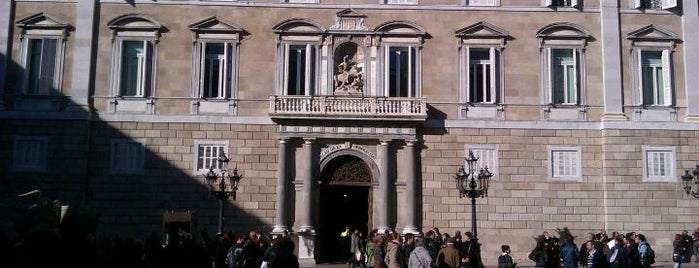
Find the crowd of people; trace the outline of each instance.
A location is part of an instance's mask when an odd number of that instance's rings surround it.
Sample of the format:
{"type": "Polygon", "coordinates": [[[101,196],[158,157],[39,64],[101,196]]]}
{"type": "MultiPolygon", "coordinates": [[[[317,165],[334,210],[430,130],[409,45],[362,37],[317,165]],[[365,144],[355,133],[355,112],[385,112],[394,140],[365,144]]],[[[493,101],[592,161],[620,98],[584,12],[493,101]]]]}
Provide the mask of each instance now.
{"type": "MultiPolygon", "coordinates": [[[[603,230],[598,233],[590,233],[586,234],[585,242],[578,248],[574,242],[574,237],[567,228],[558,231],[559,237],[551,237],[548,231],[544,231],[540,236],[536,237],[536,246],[527,257],[535,263],[535,268],[572,268],[576,267],[595,268],[649,268],[655,263],[655,252],[643,234],[634,232],[625,233],[613,232],[610,236],[603,230]]],[[[686,230],[681,234],[676,234],[673,246],[673,260],[675,268],[680,268],[683,263],[691,262],[692,255],[699,253],[696,249],[699,247],[699,228],[690,236],[686,230]]],[[[699,261],[696,255],[694,261],[699,261]]]]}
{"type": "Polygon", "coordinates": [[[252,231],[247,234],[236,234],[228,232],[211,235],[205,229],[195,234],[183,231],[166,235],[163,239],[155,231],[144,239],[138,239],[116,235],[109,238],[96,238],[82,228],[57,231],[47,230],[33,232],[25,236],[21,241],[14,239],[0,232],[0,257],[0,267],[90,267],[113,268],[158,268],[163,267],[212,268],[299,268],[298,258],[294,253],[294,242],[288,237],[288,231],[271,238],[258,231],[252,231]]]}
{"type": "Polygon", "coordinates": [[[452,236],[446,233],[441,233],[437,227],[423,234],[418,235],[410,234],[401,235],[395,232],[372,230],[366,238],[360,230],[354,230],[350,236],[342,235],[347,233],[347,229],[340,235],[349,240],[348,259],[347,263],[350,268],[363,268],[367,267],[382,268],[431,268],[435,267],[466,268],[484,268],[480,255],[480,244],[470,231],[462,234],[458,231],[452,236]]]}
{"type": "MultiPolygon", "coordinates": [[[[481,244],[469,231],[462,234],[458,230],[452,235],[445,233],[440,233],[438,227],[420,235],[407,234],[402,236],[396,233],[371,231],[366,239],[361,231],[357,230],[350,232],[348,227],[341,235],[341,239],[349,240],[343,245],[349,245],[347,265],[351,268],[363,268],[367,267],[382,268],[484,268],[481,256],[481,244]]],[[[536,268],[650,268],[655,262],[655,252],[647,240],[644,234],[633,232],[622,234],[616,231],[609,235],[604,231],[586,234],[584,242],[579,247],[574,243],[575,238],[566,227],[558,230],[558,236],[551,236],[547,230],[535,238],[537,244],[528,256],[536,268]]],[[[695,261],[699,263],[699,228],[690,235],[686,230],[680,234],[676,234],[673,246],[673,260],[675,268],[680,268],[683,263],[691,262],[693,256],[695,261]]],[[[510,255],[511,249],[509,245],[501,245],[501,254],[498,258],[498,268],[515,268],[517,264],[510,255]]]]}

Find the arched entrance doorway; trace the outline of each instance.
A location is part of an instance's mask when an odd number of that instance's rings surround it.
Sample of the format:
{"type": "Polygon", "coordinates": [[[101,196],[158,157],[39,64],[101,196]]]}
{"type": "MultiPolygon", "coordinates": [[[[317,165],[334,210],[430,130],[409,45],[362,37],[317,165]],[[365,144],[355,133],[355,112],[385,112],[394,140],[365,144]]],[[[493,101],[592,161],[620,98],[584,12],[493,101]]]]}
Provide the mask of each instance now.
{"type": "Polygon", "coordinates": [[[322,182],[320,186],[318,232],[316,252],[316,259],[317,263],[340,262],[349,259],[349,240],[342,241],[340,234],[348,225],[351,230],[357,229],[366,235],[371,226],[372,219],[371,190],[372,173],[364,161],[353,155],[343,155],[335,158],[327,164],[321,173],[322,182]]]}

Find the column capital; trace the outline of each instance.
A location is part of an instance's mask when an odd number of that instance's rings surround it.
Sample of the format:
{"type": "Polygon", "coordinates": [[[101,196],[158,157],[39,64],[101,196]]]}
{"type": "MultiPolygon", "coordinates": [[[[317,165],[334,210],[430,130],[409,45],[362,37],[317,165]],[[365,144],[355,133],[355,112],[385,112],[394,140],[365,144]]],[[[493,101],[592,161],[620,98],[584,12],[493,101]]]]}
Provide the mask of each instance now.
{"type": "Polygon", "coordinates": [[[307,144],[311,144],[317,139],[315,138],[303,138],[304,143],[307,144]]]}
{"type": "Polygon", "coordinates": [[[391,144],[393,140],[391,139],[380,139],[379,142],[380,140],[380,145],[389,145],[391,144]]]}
{"type": "Polygon", "coordinates": [[[419,141],[415,139],[408,139],[410,140],[405,140],[406,146],[410,146],[411,147],[417,145],[417,144],[419,141]]]}
{"type": "Polygon", "coordinates": [[[280,144],[285,143],[287,143],[289,140],[289,138],[278,138],[278,140],[280,144]]]}

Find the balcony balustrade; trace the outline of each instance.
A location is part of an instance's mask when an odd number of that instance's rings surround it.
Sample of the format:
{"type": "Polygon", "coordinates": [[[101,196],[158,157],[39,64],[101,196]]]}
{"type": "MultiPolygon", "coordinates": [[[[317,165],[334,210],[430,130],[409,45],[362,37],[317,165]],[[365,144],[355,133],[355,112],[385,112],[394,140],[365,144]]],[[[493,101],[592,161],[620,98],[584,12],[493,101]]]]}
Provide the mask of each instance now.
{"type": "Polygon", "coordinates": [[[342,96],[270,96],[270,103],[269,114],[272,119],[316,119],[320,118],[334,120],[384,120],[407,121],[424,121],[427,117],[426,98],[390,97],[364,97],[342,96]]]}

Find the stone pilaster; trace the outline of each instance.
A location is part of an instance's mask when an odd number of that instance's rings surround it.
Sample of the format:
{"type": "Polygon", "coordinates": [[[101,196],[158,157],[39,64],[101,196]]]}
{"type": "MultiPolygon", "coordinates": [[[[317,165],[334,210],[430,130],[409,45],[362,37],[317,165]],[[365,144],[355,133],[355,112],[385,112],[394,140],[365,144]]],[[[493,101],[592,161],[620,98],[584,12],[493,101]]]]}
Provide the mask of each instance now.
{"type": "MultiPolygon", "coordinates": [[[[699,76],[692,72],[699,69],[699,44],[699,32],[696,28],[699,23],[699,3],[695,0],[683,0],[682,4],[684,11],[682,17],[683,40],[685,72],[684,76],[685,80],[686,98],[686,102],[687,108],[685,121],[699,122],[699,97],[699,76]]],[[[681,106],[683,104],[677,104],[681,106]]]]}
{"type": "Polygon", "coordinates": [[[79,0],[77,4],[76,17],[76,24],[74,36],[75,40],[73,48],[73,61],[80,64],[73,64],[71,76],[72,86],[68,95],[70,99],[68,109],[83,111],[88,110],[90,87],[95,68],[93,63],[94,52],[93,54],[94,29],[96,26],[95,17],[98,1],[90,0],[79,0]]]}
{"type": "Polygon", "coordinates": [[[12,10],[13,0],[8,0],[4,1],[0,1],[0,110],[5,110],[5,98],[6,94],[9,94],[6,83],[7,70],[7,66],[10,61],[9,57],[11,36],[9,35],[11,22],[13,18],[12,16],[12,10]]]}
{"type": "Polygon", "coordinates": [[[619,0],[600,0],[601,16],[601,28],[603,80],[602,82],[604,101],[604,113],[602,117],[603,121],[622,120],[627,120],[623,110],[622,66],[620,37],[619,4],[619,0]]]}

